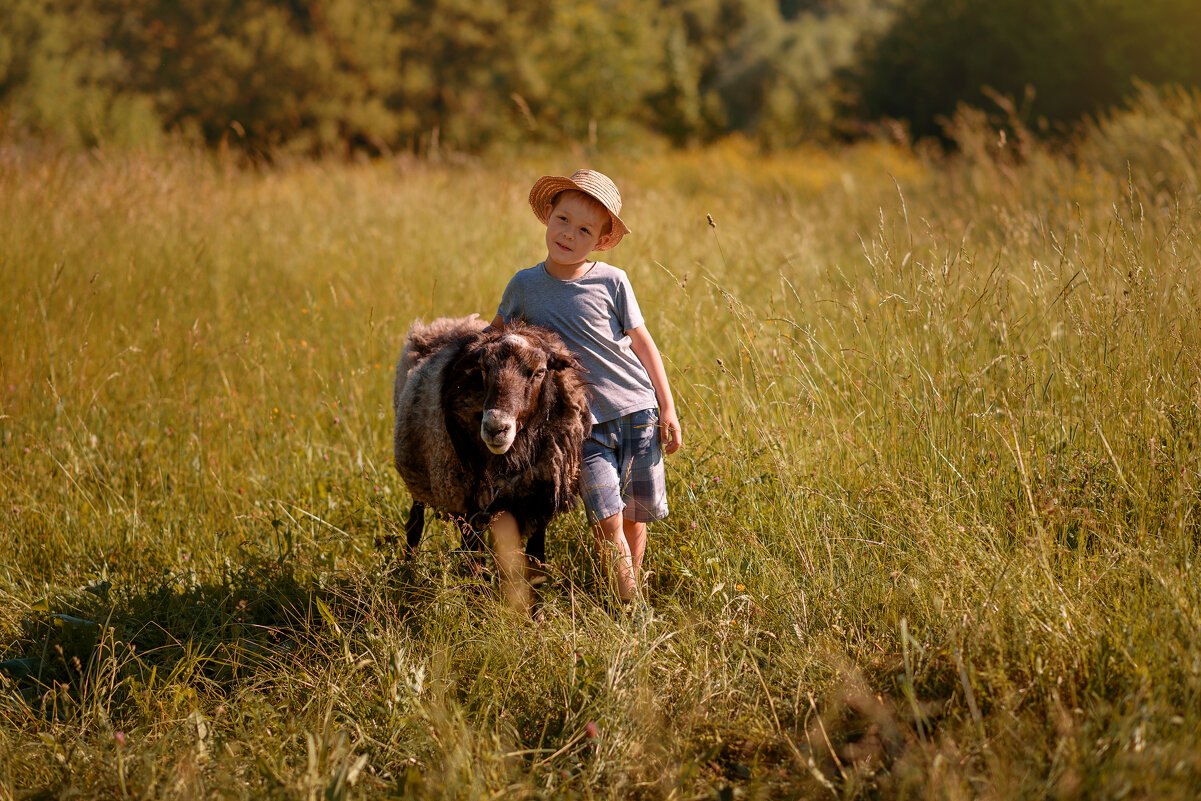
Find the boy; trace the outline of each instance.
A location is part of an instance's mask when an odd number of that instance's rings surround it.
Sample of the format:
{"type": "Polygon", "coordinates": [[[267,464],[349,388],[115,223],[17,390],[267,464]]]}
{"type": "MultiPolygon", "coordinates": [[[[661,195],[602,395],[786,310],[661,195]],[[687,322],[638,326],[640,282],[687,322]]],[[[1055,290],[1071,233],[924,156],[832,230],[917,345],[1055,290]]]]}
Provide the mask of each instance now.
{"type": "MultiPolygon", "coordinates": [[[[534,185],[528,198],[535,215],[546,225],[546,261],[515,274],[505,289],[493,324],[520,319],[555,330],[582,361],[592,388],[591,405],[594,427],[584,446],[580,491],[596,538],[616,549],[614,576],[618,596],[624,604],[633,601],[639,592],[648,523],[668,515],[663,458],[682,447],[682,432],[660,353],[647,329],[625,272],[606,263],[588,260],[591,252],[613,249],[629,230],[620,218],[621,200],[616,185],[602,173],[583,168],[569,177],[543,176],[534,185]]],[[[495,520],[492,532],[509,528],[507,521],[495,520]]]]}

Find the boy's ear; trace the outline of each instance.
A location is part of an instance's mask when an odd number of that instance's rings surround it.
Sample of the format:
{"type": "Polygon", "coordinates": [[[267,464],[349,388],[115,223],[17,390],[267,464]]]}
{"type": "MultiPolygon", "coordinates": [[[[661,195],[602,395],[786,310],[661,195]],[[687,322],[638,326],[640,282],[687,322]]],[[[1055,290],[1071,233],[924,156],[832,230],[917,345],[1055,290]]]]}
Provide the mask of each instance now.
{"type": "Polygon", "coordinates": [[[593,250],[601,250],[605,249],[608,243],[612,239],[613,235],[611,232],[601,236],[593,247],[593,250]]]}
{"type": "Polygon", "coordinates": [[[544,208],[544,216],[548,221],[554,209],[554,203],[547,203],[544,208]]]}

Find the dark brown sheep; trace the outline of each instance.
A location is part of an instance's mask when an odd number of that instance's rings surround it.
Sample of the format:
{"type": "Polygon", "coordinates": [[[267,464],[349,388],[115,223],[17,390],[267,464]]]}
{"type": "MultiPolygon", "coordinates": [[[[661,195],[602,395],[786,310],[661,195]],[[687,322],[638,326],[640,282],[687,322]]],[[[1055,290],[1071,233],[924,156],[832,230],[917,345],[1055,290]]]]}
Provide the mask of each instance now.
{"type": "Polygon", "coordinates": [[[583,443],[592,428],[587,393],[579,362],[557,335],[547,329],[520,323],[491,327],[476,317],[434,320],[429,326],[416,322],[410,329],[397,367],[394,391],[394,463],[413,499],[406,531],[410,552],[419,545],[426,505],[458,519],[468,549],[478,546],[478,534],[496,512],[509,511],[517,521],[528,555],[540,562],[545,559],[545,529],[555,515],[575,506],[583,443]]]}

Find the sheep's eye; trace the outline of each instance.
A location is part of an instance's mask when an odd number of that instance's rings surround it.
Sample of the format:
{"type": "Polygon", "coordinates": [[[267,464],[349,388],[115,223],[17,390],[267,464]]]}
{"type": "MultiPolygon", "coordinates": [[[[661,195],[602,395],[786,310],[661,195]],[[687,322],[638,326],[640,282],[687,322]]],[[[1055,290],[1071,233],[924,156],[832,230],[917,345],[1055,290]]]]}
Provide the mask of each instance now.
{"type": "Polygon", "coordinates": [[[540,378],[544,376],[546,372],[546,368],[540,368],[535,370],[533,374],[535,378],[540,378]]]}

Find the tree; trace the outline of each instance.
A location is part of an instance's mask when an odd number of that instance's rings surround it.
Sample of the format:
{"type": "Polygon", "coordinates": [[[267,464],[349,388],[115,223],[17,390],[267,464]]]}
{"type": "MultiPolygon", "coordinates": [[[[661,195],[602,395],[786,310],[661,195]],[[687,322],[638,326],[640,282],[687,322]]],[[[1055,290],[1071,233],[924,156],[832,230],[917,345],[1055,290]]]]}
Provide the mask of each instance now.
{"type": "Polygon", "coordinates": [[[1200,78],[1195,43],[1201,36],[1201,12],[1192,0],[955,0],[910,0],[902,5],[891,27],[863,51],[857,76],[860,112],[869,118],[890,117],[908,120],[915,136],[938,134],[942,119],[949,117],[960,103],[986,107],[990,91],[1017,98],[1025,96],[1027,87],[1034,89],[1029,113],[1065,127],[1120,101],[1136,77],[1196,85],[1200,78]]]}

